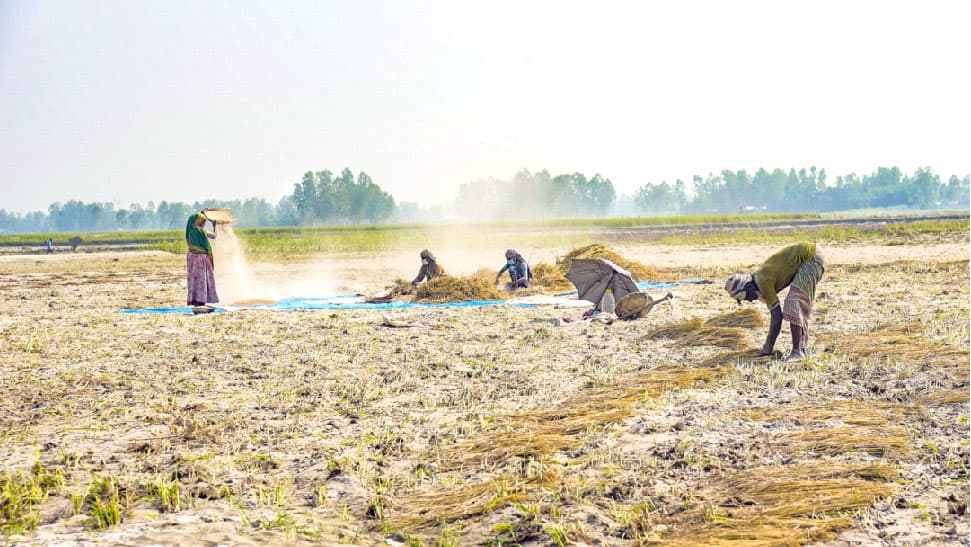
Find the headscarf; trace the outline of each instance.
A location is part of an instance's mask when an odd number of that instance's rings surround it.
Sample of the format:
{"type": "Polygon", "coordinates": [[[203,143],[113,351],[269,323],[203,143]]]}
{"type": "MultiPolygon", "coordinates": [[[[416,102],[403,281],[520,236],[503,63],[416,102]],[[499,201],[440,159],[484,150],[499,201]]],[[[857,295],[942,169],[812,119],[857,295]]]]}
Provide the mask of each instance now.
{"type": "Polygon", "coordinates": [[[187,220],[185,236],[189,252],[197,254],[207,254],[212,261],[212,249],[208,237],[203,228],[204,223],[207,219],[203,212],[191,214],[187,220]]]}
{"type": "Polygon", "coordinates": [[[420,252],[420,258],[427,259],[432,261],[436,261],[435,257],[429,250],[425,249],[420,252]]]}
{"type": "Polygon", "coordinates": [[[746,287],[749,283],[754,281],[754,275],[750,274],[736,273],[729,277],[725,285],[725,289],[729,294],[733,298],[739,302],[746,297],[746,287]]]}
{"type": "Polygon", "coordinates": [[[505,252],[505,258],[508,260],[516,259],[517,260],[522,260],[521,256],[518,252],[513,249],[507,249],[505,252]]]}

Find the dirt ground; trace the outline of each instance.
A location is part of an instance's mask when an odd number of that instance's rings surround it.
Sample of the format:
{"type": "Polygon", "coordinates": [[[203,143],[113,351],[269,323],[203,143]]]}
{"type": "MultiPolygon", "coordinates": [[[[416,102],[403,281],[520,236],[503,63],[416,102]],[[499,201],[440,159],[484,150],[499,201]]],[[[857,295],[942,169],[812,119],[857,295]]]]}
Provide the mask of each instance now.
{"type": "MultiPolygon", "coordinates": [[[[124,315],[118,309],[182,306],[185,298],[184,257],[159,252],[0,256],[0,482],[0,542],[7,544],[258,544],[301,543],[382,545],[551,544],[618,545],[637,543],[681,544],[968,545],[969,251],[964,241],[820,246],[829,266],[818,292],[808,359],[797,363],[751,358],[743,350],[760,347],[767,327],[748,328],[731,348],[650,336],[653,329],[737,310],[720,286],[725,275],[759,264],[773,249],[756,246],[626,246],[620,253],[663,270],[669,278],[704,277],[715,283],[678,286],[679,297],[636,322],[559,324],[558,318],[580,315],[576,309],[533,308],[409,309],[393,314],[425,328],[382,327],[382,310],[280,312],[248,311],[207,315],[124,315]]],[[[328,256],[285,264],[253,264],[249,286],[278,292],[374,291],[395,277],[412,278],[418,267],[417,251],[370,256],[328,256]]],[[[502,259],[467,251],[436,250],[447,270],[464,273],[502,259]]],[[[549,260],[566,249],[527,249],[532,261],[549,260]]],[[[249,295],[217,265],[220,280],[241,299],[249,295]]],[[[785,325],[776,350],[789,352],[788,330],[785,325]]]]}

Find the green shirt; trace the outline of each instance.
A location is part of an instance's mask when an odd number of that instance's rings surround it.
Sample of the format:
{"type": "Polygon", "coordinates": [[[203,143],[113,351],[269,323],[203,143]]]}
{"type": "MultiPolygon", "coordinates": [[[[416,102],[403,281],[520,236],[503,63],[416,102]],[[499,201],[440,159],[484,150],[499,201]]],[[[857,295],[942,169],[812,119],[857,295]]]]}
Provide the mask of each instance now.
{"type": "Polygon", "coordinates": [[[760,298],[770,310],[779,304],[778,292],[790,285],[800,266],[810,260],[816,254],[816,244],[811,242],[802,242],[781,249],[766,260],[759,270],[754,273],[755,281],[760,293],[760,298]]]}

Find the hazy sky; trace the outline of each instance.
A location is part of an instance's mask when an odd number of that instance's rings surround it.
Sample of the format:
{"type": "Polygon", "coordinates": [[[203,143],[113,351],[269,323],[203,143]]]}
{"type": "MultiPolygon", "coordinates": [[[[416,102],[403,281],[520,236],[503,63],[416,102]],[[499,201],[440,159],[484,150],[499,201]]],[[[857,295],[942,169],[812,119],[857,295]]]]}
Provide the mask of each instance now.
{"type": "Polygon", "coordinates": [[[459,183],[490,176],[507,177],[519,169],[603,173],[622,193],[642,185],[724,169],[820,166],[832,174],[869,173],[879,165],[896,165],[908,172],[927,165],[943,176],[971,173],[971,48],[968,44],[971,2],[526,2],[286,1],[0,1],[0,208],[16,211],[44,209],[55,200],[111,201],[120,204],[259,196],[277,202],[307,170],[363,170],[399,200],[436,204],[450,199],[459,183]]]}

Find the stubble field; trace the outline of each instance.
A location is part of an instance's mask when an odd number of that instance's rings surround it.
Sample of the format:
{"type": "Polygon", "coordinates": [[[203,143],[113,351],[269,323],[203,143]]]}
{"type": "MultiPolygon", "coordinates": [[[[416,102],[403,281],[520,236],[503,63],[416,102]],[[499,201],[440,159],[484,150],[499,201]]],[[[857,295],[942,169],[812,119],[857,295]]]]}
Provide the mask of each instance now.
{"type": "MultiPolygon", "coordinates": [[[[574,309],[535,308],[412,309],[394,315],[425,327],[392,329],[381,325],[385,312],[361,310],[286,312],[244,311],[204,316],[119,314],[120,308],[176,306],[185,302],[184,256],[159,252],[0,257],[0,488],[0,541],[16,544],[260,544],[290,542],[450,545],[563,544],[968,544],[969,281],[967,232],[891,245],[818,242],[829,266],[818,292],[808,360],[796,364],[750,357],[765,336],[767,314],[761,305],[747,304],[742,314],[720,287],[725,275],[760,263],[777,245],[630,245],[620,253],[660,269],[670,279],[701,276],[714,284],[681,285],[679,297],[636,322],[557,324],[556,318],[580,314],[574,309]],[[655,329],[719,317],[723,323],[753,326],[705,339],[686,326],[665,337],[655,329]]],[[[285,264],[254,264],[254,275],[266,282],[289,277],[327,276],[337,289],[376,290],[396,276],[410,277],[414,252],[329,256],[285,264]]],[[[784,328],[776,350],[789,351],[788,331],[784,328]]],[[[536,249],[535,256],[552,255],[565,249],[536,249]]],[[[449,249],[438,256],[449,267],[449,249]]]]}

